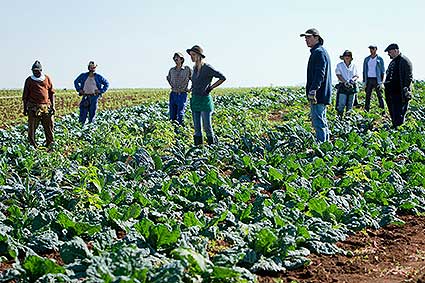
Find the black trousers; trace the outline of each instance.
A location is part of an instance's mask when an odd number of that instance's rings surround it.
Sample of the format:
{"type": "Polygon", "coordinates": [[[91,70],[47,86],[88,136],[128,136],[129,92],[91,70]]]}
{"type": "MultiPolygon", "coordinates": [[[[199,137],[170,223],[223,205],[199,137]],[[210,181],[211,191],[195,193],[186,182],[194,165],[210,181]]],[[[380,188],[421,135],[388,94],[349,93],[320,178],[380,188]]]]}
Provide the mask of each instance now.
{"type": "Polygon", "coordinates": [[[402,94],[400,90],[395,90],[390,88],[386,88],[385,91],[385,97],[389,112],[392,122],[393,127],[401,126],[404,122],[405,117],[408,107],[408,101],[402,98],[402,94]]]}
{"type": "Polygon", "coordinates": [[[366,92],[365,106],[365,110],[368,111],[370,110],[370,106],[371,100],[372,91],[375,90],[378,97],[379,107],[383,109],[384,107],[384,103],[382,94],[382,90],[379,88],[378,87],[377,78],[367,78],[365,93],[366,92]]]}

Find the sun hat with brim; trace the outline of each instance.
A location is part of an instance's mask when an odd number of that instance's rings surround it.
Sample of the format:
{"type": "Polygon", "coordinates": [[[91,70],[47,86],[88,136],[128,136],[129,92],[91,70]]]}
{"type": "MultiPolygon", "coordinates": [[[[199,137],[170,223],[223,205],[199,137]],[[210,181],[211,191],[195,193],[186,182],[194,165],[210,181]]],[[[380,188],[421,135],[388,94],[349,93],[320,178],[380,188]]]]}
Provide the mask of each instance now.
{"type": "Polygon", "coordinates": [[[37,60],[37,62],[36,60],[32,66],[31,70],[36,71],[42,71],[42,67],[41,63],[37,60]]]}
{"type": "Polygon", "coordinates": [[[182,53],[178,52],[176,52],[175,54],[174,52],[173,59],[176,57],[178,57],[184,59],[184,57],[182,53]]]}
{"type": "Polygon", "coordinates": [[[203,54],[203,50],[200,46],[196,45],[195,45],[191,48],[186,50],[189,55],[190,55],[190,51],[194,52],[198,54],[203,58],[205,58],[205,55],[203,54]]]}
{"type": "Polygon", "coordinates": [[[399,46],[395,43],[393,43],[389,45],[384,51],[385,52],[389,51],[390,50],[399,49],[399,46]]]}
{"type": "Polygon", "coordinates": [[[345,50],[344,52],[340,57],[341,60],[343,60],[345,56],[350,56],[353,60],[352,53],[350,50],[345,50]]]}
{"type": "Polygon", "coordinates": [[[318,30],[314,28],[312,28],[308,29],[305,33],[300,34],[300,37],[311,36],[318,36],[321,44],[323,44],[324,40],[323,39],[320,35],[319,31],[318,30]]]}

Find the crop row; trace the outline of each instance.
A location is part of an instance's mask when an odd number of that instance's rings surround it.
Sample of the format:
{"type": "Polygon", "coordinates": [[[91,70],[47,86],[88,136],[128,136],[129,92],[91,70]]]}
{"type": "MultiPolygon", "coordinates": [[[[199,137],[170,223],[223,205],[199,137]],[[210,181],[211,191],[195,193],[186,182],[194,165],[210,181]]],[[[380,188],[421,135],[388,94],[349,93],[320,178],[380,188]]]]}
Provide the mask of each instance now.
{"type": "MultiPolygon", "coordinates": [[[[99,101],[99,110],[110,109],[117,109],[119,108],[166,100],[169,92],[167,89],[109,89],[99,101]]],[[[3,128],[7,126],[14,125],[26,122],[27,118],[23,115],[22,100],[22,90],[0,90],[0,111],[4,114],[0,118],[0,128],[3,128]]],[[[59,118],[65,115],[78,111],[79,105],[81,98],[74,90],[57,90],[56,97],[56,114],[59,118]]],[[[219,95],[224,94],[230,90],[228,89],[217,89],[214,93],[219,95]]],[[[232,92],[240,92],[247,91],[247,89],[240,88],[242,89],[232,89],[232,92]]]]}
{"type": "MultiPolygon", "coordinates": [[[[167,120],[167,103],[159,102],[99,112],[97,123],[80,127],[75,114],[64,116],[56,125],[56,146],[53,152],[31,149],[25,139],[25,125],[0,131],[0,253],[3,269],[0,279],[26,282],[187,282],[254,282],[256,273],[282,272],[309,264],[309,253],[325,254],[344,253],[335,244],[354,232],[370,227],[377,228],[392,223],[403,225],[397,216],[401,213],[423,214],[425,205],[425,103],[424,84],[417,83],[418,94],[413,101],[406,123],[398,130],[390,129],[389,119],[376,112],[366,113],[357,109],[344,120],[335,119],[335,111],[330,108],[329,117],[333,141],[316,145],[312,134],[303,89],[268,88],[242,92],[232,92],[215,97],[216,111],[213,118],[219,143],[211,146],[193,147],[191,139],[192,131],[190,122],[182,128],[167,120]]],[[[36,138],[44,139],[40,130],[36,138]]]]}

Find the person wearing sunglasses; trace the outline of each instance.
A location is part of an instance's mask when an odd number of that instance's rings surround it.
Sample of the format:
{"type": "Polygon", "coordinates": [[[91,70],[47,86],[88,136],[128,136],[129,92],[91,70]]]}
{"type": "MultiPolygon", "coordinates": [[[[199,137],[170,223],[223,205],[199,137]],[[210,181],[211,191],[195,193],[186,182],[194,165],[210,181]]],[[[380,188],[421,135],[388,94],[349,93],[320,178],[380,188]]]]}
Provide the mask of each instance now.
{"type": "Polygon", "coordinates": [[[166,78],[168,82],[171,87],[171,92],[169,96],[169,110],[170,120],[175,121],[180,125],[184,125],[184,117],[187,99],[188,88],[189,82],[191,78],[192,72],[189,66],[183,66],[184,62],[184,58],[183,53],[177,52],[173,54],[173,59],[176,65],[170,69],[166,78]]]}

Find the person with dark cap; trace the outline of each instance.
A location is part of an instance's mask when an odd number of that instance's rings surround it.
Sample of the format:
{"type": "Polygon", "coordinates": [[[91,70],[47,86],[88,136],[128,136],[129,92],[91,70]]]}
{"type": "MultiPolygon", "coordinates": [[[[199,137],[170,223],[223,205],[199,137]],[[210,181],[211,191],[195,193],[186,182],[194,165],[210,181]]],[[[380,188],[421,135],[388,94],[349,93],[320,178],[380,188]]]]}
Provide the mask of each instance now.
{"type": "Polygon", "coordinates": [[[89,123],[95,122],[94,121],[98,105],[98,99],[108,90],[109,86],[109,82],[102,76],[96,72],[97,65],[94,61],[90,61],[88,65],[88,72],[82,73],[75,79],[74,84],[76,90],[81,97],[82,95],[82,99],[79,106],[80,110],[79,121],[83,126],[88,114],[89,118],[89,123]]]}
{"type": "Polygon", "coordinates": [[[210,65],[206,63],[204,59],[206,57],[201,46],[195,45],[191,48],[186,50],[195,64],[193,68],[192,81],[192,93],[190,101],[195,132],[194,135],[194,144],[199,145],[203,144],[203,137],[201,127],[201,122],[206,135],[208,144],[213,144],[217,141],[212,128],[212,115],[214,108],[213,100],[210,93],[215,88],[222,84],[227,78],[220,72],[216,70],[210,65]],[[217,78],[218,80],[211,84],[213,78],[217,78]]]}
{"type": "Polygon", "coordinates": [[[185,110],[187,99],[188,85],[191,78],[192,70],[187,66],[183,66],[184,60],[183,54],[177,52],[173,54],[173,59],[176,65],[170,69],[166,78],[171,87],[171,92],[169,98],[169,113],[171,121],[177,121],[181,125],[183,125],[185,110]]]}
{"type": "Polygon", "coordinates": [[[316,133],[316,138],[318,142],[324,142],[329,140],[330,136],[330,132],[326,116],[326,106],[331,103],[332,86],[331,65],[329,56],[326,50],[323,46],[324,41],[317,29],[313,28],[308,30],[299,36],[305,37],[306,44],[310,49],[311,53],[309,59],[307,69],[307,75],[306,92],[308,100],[310,104],[310,115],[312,120],[312,124],[316,133]]]}
{"type": "Polygon", "coordinates": [[[383,58],[377,55],[377,45],[369,45],[370,55],[365,58],[363,64],[363,82],[365,85],[365,91],[366,95],[365,102],[365,111],[369,112],[372,92],[374,89],[378,97],[379,107],[383,110],[384,108],[384,104],[382,92],[383,90],[383,84],[385,71],[385,67],[383,58]]]}
{"type": "Polygon", "coordinates": [[[412,96],[411,91],[413,78],[412,69],[412,64],[406,56],[402,55],[397,44],[391,43],[385,50],[392,60],[390,63],[386,72],[385,87],[385,96],[386,102],[392,122],[393,127],[396,128],[404,123],[405,116],[408,108],[408,103],[412,96]]]}
{"type": "Polygon", "coordinates": [[[355,98],[357,93],[358,93],[357,80],[359,78],[356,66],[353,62],[352,52],[346,49],[343,54],[340,58],[343,62],[338,63],[336,69],[336,75],[339,81],[337,89],[337,101],[336,106],[338,114],[341,119],[346,108],[347,113],[352,110],[355,98]]]}
{"type": "Polygon", "coordinates": [[[29,143],[37,148],[37,144],[35,140],[35,132],[41,121],[44,130],[46,141],[46,147],[50,149],[54,141],[54,119],[53,117],[55,113],[55,97],[54,95],[55,91],[50,77],[42,72],[42,64],[36,60],[32,66],[32,71],[33,75],[28,77],[25,82],[23,92],[23,107],[24,109],[23,114],[28,117],[28,135],[29,143]]]}

